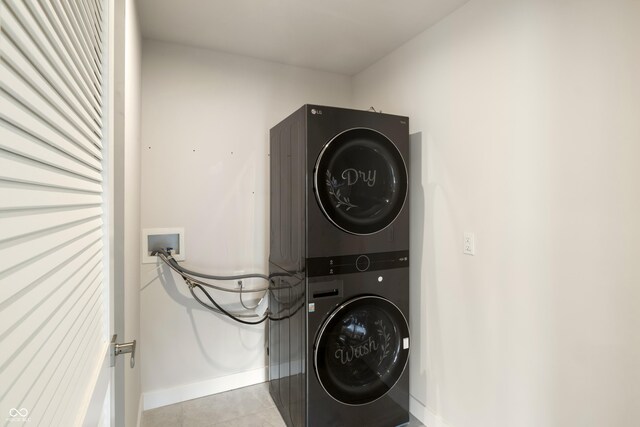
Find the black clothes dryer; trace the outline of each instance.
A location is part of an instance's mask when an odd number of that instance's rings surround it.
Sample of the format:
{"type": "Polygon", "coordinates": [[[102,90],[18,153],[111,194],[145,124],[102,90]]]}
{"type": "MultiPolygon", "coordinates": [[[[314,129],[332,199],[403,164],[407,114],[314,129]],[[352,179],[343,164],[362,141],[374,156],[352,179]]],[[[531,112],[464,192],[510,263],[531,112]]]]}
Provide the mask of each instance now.
{"type": "Polygon", "coordinates": [[[408,117],[312,105],[305,105],[271,130],[270,139],[271,214],[270,267],[273,289],[269,301],[273,319],[269,326],[270,391],[284,419],[289,426],[394,426],[408,422],[408,356],[409,352],[408,303],[409,292],[408,117]]]}

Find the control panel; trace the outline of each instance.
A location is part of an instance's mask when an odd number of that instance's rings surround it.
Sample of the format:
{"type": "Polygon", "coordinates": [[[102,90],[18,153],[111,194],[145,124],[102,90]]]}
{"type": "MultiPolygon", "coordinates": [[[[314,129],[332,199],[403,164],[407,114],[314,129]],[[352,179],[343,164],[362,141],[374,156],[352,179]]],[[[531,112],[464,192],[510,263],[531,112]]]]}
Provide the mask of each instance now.
{"type": "Polygon", "coordinates": [[[409,266],[409,251],[393,251],[395,252],[374,253],[327,257],[310,258],[306,260],[307,273],[307,277],[326,276],[341,274],[358,273],[358,272],[382,270],[407,267],[409,266]]]}

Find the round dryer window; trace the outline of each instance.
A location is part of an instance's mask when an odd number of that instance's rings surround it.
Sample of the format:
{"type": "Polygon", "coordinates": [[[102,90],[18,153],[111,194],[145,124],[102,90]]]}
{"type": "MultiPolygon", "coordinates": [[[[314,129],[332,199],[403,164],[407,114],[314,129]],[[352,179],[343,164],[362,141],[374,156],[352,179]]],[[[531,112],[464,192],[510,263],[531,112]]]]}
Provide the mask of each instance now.
{"type": "Polygon", "coordinates": [[[344,231],[360,235],[376,233],[391,224],[402,210],[407,195],[407,170],[401,154],[392,141],[379,132],[365,128],[354,128],[341,133],[326,144],[318,158],[314,174],[314,181],[317,200],[324,213],[331,222],[344,231]]]}
{"type": "Polygon", "coordinates": [[[383,298],[375,296],[365,296],[355,298],[338,307],[326,320],[319,331],[314,348],[314,364],[317,377],[325,391],[337,401],[351,405],[363,405],[374,401],[385,395],[399,380],[407,364],[409,352],[409,330],[407,322],[401,311],[391,302],[383,298]]]}

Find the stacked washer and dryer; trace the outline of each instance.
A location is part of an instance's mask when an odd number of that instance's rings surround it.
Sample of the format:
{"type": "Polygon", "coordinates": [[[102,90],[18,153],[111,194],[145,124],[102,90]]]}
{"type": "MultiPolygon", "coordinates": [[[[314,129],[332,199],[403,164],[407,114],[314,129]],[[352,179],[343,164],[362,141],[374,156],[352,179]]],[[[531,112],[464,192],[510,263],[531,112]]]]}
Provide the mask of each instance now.
{"type": "Polygon", "coordinates": [[[408,159],[409,151],[408,117],[314,105],[305,105],[273,128],[270,134],[270,274],[273,288],[269,301],[273,319],[269,323],[269,358],[270,392],[288,426],[399,426],[409,421],[409,247],[408,159]]]}

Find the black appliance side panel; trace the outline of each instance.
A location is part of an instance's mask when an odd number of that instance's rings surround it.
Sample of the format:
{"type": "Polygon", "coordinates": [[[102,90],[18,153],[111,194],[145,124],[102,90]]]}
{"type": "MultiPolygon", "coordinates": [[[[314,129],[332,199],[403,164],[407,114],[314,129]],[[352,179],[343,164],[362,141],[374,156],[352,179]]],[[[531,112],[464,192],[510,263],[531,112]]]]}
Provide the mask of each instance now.
{"type": "Polygon", "coordinates": [[[307,393],[307,354],[306,279],[304,275],[292,275],[270,263],[270,273],[272,280],[273,289],[269,294],[269,306],[273,316],[277,320],[269,320],[269,385],[270,393],[288,427],[300,427],[305,426],[307,393]]]}
{"type": "Polygon", "coordinates": [[[305,265],[306,229],[306,108],[302,107],[273,128],[270,133],[270,247],[269,266],[272,284],[276,288],[269,296],[269,305],[274,317],[282,320],[269,320],[269,360],[270,392],[286,424],[293,427],[304,426],[306,417],[306,293],[304,269],[305,265]]]}
{"type": "Polygon", "coordinates": [[[270,130],[270,251],[269,262],[274,264],[288,272],[300,272],[304,269],[306,227],[306,108],[302,107],[270,130]]]}

